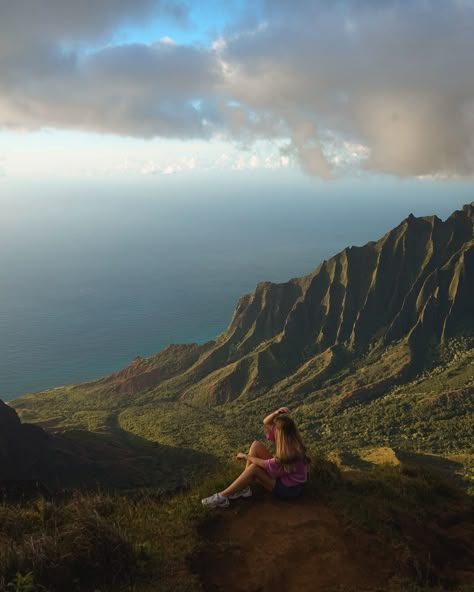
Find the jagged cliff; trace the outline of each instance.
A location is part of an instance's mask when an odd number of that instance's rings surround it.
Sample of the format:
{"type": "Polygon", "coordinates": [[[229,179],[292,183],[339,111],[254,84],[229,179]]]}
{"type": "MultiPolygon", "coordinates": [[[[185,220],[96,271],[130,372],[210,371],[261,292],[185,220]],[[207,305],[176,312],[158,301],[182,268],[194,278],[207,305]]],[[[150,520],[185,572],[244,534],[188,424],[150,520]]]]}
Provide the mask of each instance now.
{"type": "Polygon", "coordinates": [[[364,355],[397,343],[397,355],[391,360],[390,371],[377,385],[381,388],[421,367],[428,346],[443,343],[446,338],[463,333],[473,334],[474,300],[472,296],[474,278],[473,203],[454,213],[445,222],[435,216],[418,218],[411,215],[379,240],[360,247],[350,247],[320,265],[310,275],[281,284],[260,283],[254,292],[241,298],[226,332],[214,342],[201,346],[171,346],[159,354],[146,360],[136,360],[132,365],[102,382],[102,388],[132,393],[148,390],[165,392],[181,399],[205,400],[218,404],[240,397],[253,397],[284,380],[296,392],[309,392],[334,373],[353,355],[364,355]]]}
{"type": "MultiPolygon", "coordinates": [[[[473,238],[474,202],[442,221],[436,216],[416,218],[412,215],[377,241],[358,247],[349,247],[320,265],[309,275],[280,284],[265,282],[258,284],[255,291],[239,300],[228,329],[214,341],[201,345],[171,345],[147,359],[136,358],[127,368],[94,382],[52,390],[34,397],[38,409],[60,396],[65,407],[69,397],[87,393],[86,407],[103,406],[106,399],[109,408],[136,402],[167,400],[219,405],[236,399],[248,400],[283,388],[288,395],[298,398],[313,396],[324,386],[321,396],[357,400],[376,396],[392,385],[408,379],[425,365],[432,351],[456,335],[474,335],[474,242],[473,238]]],[[[33,409],[27,396],[17,400],[14,405],[25,413],[33,409]]]]}
{"type": "MultiPolygon", "coordinates": [[[[206,388],[215,393],[215,402],[222,402],[243,394],[251,394],[286,377],[299,382],[301,388],[315,384],[316,377],[326,376],[339,365],[344,353],[362,352],[378,347],[384,347],[402,340],[403,364],[392,368],[397,375],[408,372],[422,362],[426,346],[432,343],[440,344],[448,337],[463,333],[472,334],[474,326],[474,248],[473,233],[474,207],[471,203],[442,222],[437,216],[418,218],[411,215],[397,227],[378,240],[361,247],[351,247],[319,265],[312,274],[278,285],[267,282],[259,284],[255,292],[240,299],[229,327],[216,346],[189,372],[194,382],[208,380],[206,388]]],[[[192,396],[200,390],[198,384],[184,393],[183,397],[192,396]]]]}

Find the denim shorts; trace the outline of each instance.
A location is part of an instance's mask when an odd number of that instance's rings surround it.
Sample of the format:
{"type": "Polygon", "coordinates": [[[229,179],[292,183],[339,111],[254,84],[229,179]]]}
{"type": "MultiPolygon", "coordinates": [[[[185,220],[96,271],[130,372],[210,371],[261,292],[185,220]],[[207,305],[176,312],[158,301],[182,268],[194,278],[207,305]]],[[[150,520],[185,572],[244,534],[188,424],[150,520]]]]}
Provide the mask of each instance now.
{"type": "Polygon", "coordinates": [[[299,497],[303,494],[304,484],[298,484],[294,486],[287,486],[282,483],[280,478],[277,478],[275,486],[272,491],[272,494],[276,497],[280,499],[294,499],[299,497]]]}

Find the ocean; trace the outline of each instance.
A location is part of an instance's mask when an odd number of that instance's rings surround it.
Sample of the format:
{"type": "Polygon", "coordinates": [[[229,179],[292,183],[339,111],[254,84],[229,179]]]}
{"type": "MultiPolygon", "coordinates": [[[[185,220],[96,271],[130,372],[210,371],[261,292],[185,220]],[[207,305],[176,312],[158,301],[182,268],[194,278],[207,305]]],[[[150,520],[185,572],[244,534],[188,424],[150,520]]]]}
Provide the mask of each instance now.
{"type": "Polygon", "coordinates": [[[136,355],[147,356],[172,343],[203,342],[212,339],[227,327],[238,298],[264,280],[279,282],[311,272],[320,262],[350,245],[359,245],[378,238],[412,212],[417,215],[437,214],[443,218],[473,199],[472,183],[385,179],[354,179],[323,183],[302,177],[275,173],[260,176],[235,172],[224,178],[210,175],[126,180],[26,181],[0,180],[0,398],[5,400],[58,385],[80,382],[103,376],[127,365],[136,355]]]}

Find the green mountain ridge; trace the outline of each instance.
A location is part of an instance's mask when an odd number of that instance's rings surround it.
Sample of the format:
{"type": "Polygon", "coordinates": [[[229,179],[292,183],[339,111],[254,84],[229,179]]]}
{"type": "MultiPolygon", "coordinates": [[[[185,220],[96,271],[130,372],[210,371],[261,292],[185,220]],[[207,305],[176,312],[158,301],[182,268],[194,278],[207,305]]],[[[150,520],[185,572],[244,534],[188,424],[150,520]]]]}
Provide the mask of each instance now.
{"type": "Polygon", "coordinates": [[[129,366],[102,379],[82,384],[59,387],[17,399],[11,403],[25,422],[36,422],[53,431],[82,430],[114,436],[117,429],[160,445],[189,449],[223,456],[255,436],[263,413],[272,406],[284,403],[292,407],[306,437],[323,448],[406,444],[413,450],[472,453],[472,431],[474,304],[473,294],[474,278],[474,202],[442,221],[436,216],[417,218],[411,215],[377,241],[361,247],[350,247],[319,265],[311,274],[279,284],[261,282],[253,293],[241,297],[226,332],[206,344],[171,345],[147,359],[137,357],[129,366]],[[449,415],[453,399],[460,412],[449,415]],[[411,436],[421,430],[424,437],[417,440],[411,436]]]}
{"type": "Polygon", "coordinates": [[[403,363],[396,368],[395,376],[403,376],[422,363],[424,345],[434,340],[439,343],[461,332],[472,333],[474,308],[470,292],[474,267],[473,208],[472,203],[442,222],[437,216],[422,218],[409,217],[379,240],[360,247],[351,247],[319,265],[310,275],[281,284],[260,283],[254,292],[240,299],[228,329],[216,341],[203,345],[172,345],[146,360],[136,358],[130,366],[103,379],[89,384],[95,391],[132,394],[149,391],[182,400],[205,398],[212,404],[221,404],[237,398],[253,397],[287,377],[298,383],[298,391],[308,391],[334,370],[342,354],[391,344],[403,339],[403,363]]]}
{"type": "MultiPolygon", "coordinates": [[[[404,363],[395,368],[394,376],[403,376],[418,362],[420,345],[434,338],[442,341],[448,336],[455,335],[467,320],[472,331],[473,305],[468,293],[474,265],[473,222],[473,205],[465,207],[462,213],[456,213],[443,223],[437,217],[417,219],[411,216],[395,229],[378,241],[359,248],[352,247],[324,262],[309,276],[278,285],[267,283],[260,284],[254,293],[241,299],[229,327],[222,340],[212,353],[214,358],[224,358],[229,372],[206,385],[214,395],[213,403],[221,403],[239,396],[253,396],[263,389],[267,389],[285,377],[298,384],[296,392],[308,392],[334,371],[342,354],[373,345],[384,347],[400,339],[405,339],[404,363]]],[[[182,398],[193,396],[200,384],[182,394],[182,398]]],[[[201,381],[200,373],[194,370],[194,376],[201,381]]]]}

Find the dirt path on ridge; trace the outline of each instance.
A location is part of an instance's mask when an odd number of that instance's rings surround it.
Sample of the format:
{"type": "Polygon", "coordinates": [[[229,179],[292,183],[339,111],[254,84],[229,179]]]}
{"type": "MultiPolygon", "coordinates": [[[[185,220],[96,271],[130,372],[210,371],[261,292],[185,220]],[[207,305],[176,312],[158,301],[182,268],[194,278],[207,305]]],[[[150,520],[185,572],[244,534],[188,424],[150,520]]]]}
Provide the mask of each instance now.
{"type": "Polygon", "coordinates": [[[288,502],[267,498],[256,500],[241,500],[234,502],[231,508],[218,510],[215,518],[205,528],[206,549],[200,557],[200,573],[205,592],[325,592],[382,591],[396,572],[396,563],[389,550],[377,537],[345,526],[332,510],[320,501],[306,499],[288,502]]]}

